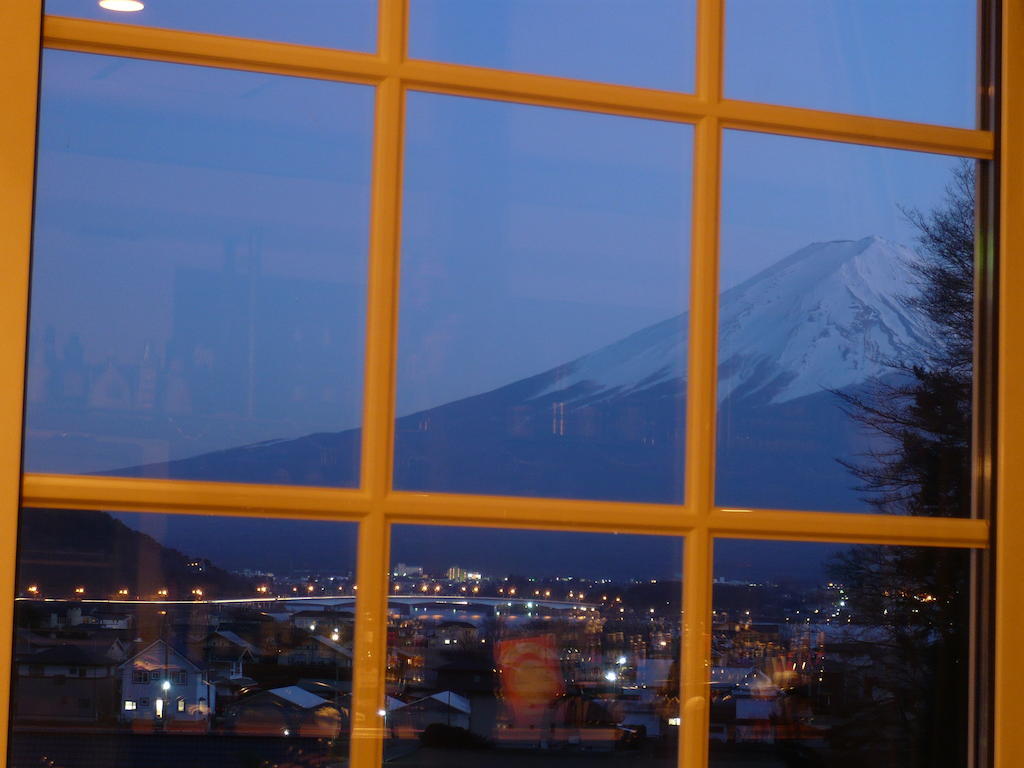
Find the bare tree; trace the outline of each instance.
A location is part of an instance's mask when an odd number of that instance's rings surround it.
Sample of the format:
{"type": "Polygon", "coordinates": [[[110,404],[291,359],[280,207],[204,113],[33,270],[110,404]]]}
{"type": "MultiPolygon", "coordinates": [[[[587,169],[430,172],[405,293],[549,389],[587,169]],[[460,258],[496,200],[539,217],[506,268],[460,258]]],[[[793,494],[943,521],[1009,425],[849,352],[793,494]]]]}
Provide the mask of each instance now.
{"type": "MultiPolygon", "coordinates": [[[[974,330],[974,251],[975,163],[964,160],[955,169],[942,204],[932,210],[903,209],[904,217],[916,228],[916,258],[907,262],[917,282],[900,303],[929,330],[929,351],[922,359],[886,361],[892,375],[856,393],[836,393],[846,413],[878,438],[876,447],[855,461],[842,461],[860,484],[858,488],[878,513],[923,516],[967,516],[971,508],[971,419],[974,330]]],[[[845,585],[851,621],[867,630],[857,652],[871,663],[871,693],[860,700],[858,716],[833,735],[833,746],[854,763],[944,768],[962,765],[965,758],[966,691],[968,658],[968,622],[969,555],[949,548],[854,546],[832,559],[829,575],[845,585]]]]}

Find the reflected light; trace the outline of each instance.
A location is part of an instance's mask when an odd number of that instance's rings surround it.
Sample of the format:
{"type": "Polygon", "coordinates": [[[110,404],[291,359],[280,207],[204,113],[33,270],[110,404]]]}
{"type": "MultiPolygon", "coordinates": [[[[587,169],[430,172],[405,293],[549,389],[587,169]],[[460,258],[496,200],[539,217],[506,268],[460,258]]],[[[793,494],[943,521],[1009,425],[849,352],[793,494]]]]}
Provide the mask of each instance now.
{"type": "Polygon", "coordinates": [[[144,3],[139,0],[99,0],[99,6],[107,10],[122,12],[136,12],[144,9],[144,3]]]}

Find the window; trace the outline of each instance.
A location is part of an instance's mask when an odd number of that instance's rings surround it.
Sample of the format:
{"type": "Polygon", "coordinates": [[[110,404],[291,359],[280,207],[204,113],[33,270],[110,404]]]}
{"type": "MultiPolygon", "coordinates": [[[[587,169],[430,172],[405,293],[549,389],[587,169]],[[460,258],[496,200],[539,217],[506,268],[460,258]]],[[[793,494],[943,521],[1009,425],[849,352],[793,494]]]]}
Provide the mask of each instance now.
{"type": "Polygon", "coordinates": [[[188,682],[188,672],[184,670],[180,670],[175,672],[175,683],[178,685],[186,685],[188,682]]]}
{"type": "MultiPolygon", "coordinates": [[[[482,684],[496,667],[439,664],[445,649],[491,640],[470,615],[451,622],[416,618],[417,601],[479,595],[504,541],[479,557],[468,529],[564,531],[562,535],[682,538],[678,612],[641,633],[679,689],[657,721],[677,737],[680,765],[726,765],[740,745],[784,741],[799,752],[841,706],[875,707],[846,725],[889,737],[902,692],[861,668],[868,661],[928,677],[920,702],[952,690],[958,707],[929,709],[926,744],[949,746],[942,759],[1007,768],[1024,760],[1015,644],[1022,612],[1023,457],[1024,269],[1012,255],[1024,245],[1024,82],[1023,11],[1013,2],[952,3],[947,15],[922,2],[886,23],[887,3],[862,3],[839,20],[890,59],[855,58],[846,78],[838,43],[814,32],[828,3],[697,0],[648,35],[631,15],[618,36],[605,10],[577,19],[581,34],[544,24],[544,3],[524,3],[487,27],[441,3],[379,2],[376,51],[367,54],[365,17],[336,40],[325,23],[233,28],[220,18],[118,20],[67,1],[39,27],[41,1],[29,0],[0,10],[0,58],[5,68],[0,229],[4,254],[0,424],[7,559],[15,561],[19,519],[46,541],[44,518],[86,511],[126,519],[202,516],[235,522],[223,544],[244,547],[244,517],[356,525],[356,566],[344,586],[317,573],[287,574],[295,600],[349,587],[351,628],[334,615],[281,627],[259,619],[280,595],[279,568],[235,567],[262,606],[216,641],[239,649],[243,677],[260,666],[300,666],[308,642],[339,671],[317,672],[315,692],[279,691],[262,708],[305,708],[351,665],[350,738],[335,724],[308,723],[357,768],[380,766],[389,746],[426,723],[458,727],[473,709],[453,687],[482,684]],[[873,205],[880,189],[928,222],[958,168],[973,175],[977,206],[975,351],[966,377],[950,382],[970,418],[950,440],[971,463],[958,486],[944,468],[931,514],[897,514],[899,493],[882,509],[849,493],[849,472],[884,490],[887,480],[857,464],[881,444],[819,415],[820,400],[834,394],[878,434],[899,403],[936,392],[911,385],[929,371],[884,365],[938,335],[906,314],[898,293],[848,303],[847,283],[817,301],[798,267],[854,259],[881,282],[913,283],[884,270],[903,262],[873,205]],[[828,629],[855,609],[908,642],[958,666],[941,687],[934,671],[875,656],[881,636],[828,629]],[[835,371],[853,326],[881,385],[871,402],[837,378],[800,379],[804,369],[835,371]],[[770,302],[800,312],[801,345],[786,350],[810,367],[775,370],[770,343],[789,336],[754,311],[770,302]],[[836,242],[827,226],[837,209],[873,226],[836,242]],[[812,563],[815,570],[815,589],[795,594],[777,575],[812,563]],[[872,577],[930,565],[938,585],[872,577]],[[415,545],[475,560],[417,564],[415,545]],[[393,686],[431,686],[441,676],[451,684],[412,701],[393,686]],[[933,179],[933,199],[903,196],[908,180],[933,179]],[[958,617],[940,649],[926,622],[958,617]],[[173,242],[176,265],[144,234],[147,227],[173,242]],[[771,407],[781,428],[764,439],[759,406],[771,407]],[[109,344],[111,306],[123,307],[120,343],[109,344]],[[849,438],[841,455],[818,450],[822,438],[849,438]],[[767,238],[778,247],[768,263],[750,245],[767,238]],[[609,467],[579,489],[579,467],[609,467]],[[572,343],[604,334],[591,356],[572,343]],[[795,25],[807,50],[778,34],[795,25]],[[826,75],[809,83],[807,57],[826,75]],[[225,217],[219,200],[245,203],[225,217]],[[593,273],[573,271],[595,252],[593,273]],[[870,77],[890,91],[875,101],[870,77]],[[164,136],[179,118],[190,130],[164,136]],[[830,322],[856,304],[844,326],[830,322]]],[[[47,582],[23,548],[5,622],[41,622],[31,606],[54,598],[68,605],[51,626],[64,635],[90,632],[93,600],[118,602],[127,583],[47,582]]],[[[622,650],[586,679],[594,693],[562,708],[624,740],[641,738],[639,725],[588,703],[643,695],[638,639],[602,629],[602,649],[622,650]]],[[[180,636],[165,601],[201,624],[217,604],[208,573],[183,565],[174,584],[146,582],[147,631],[159,654],[186,653],[210,633],[180,636]]],[[[208,710],[242,733],[253,712],[223,704],[244,688],[225,666],[207,685],[208,710]]],[[[612,616],[614,597],[588,604],[575,583],[545,609],[612,616]]],[[[503,719],[501,737],[547,749],[555,742],[518,732],[542,721],[503,719]]],[[[582,665],[572,632],[537,654],[582,665]]],[[[585,748],[587,732],[557,736],[571,749],[585,748]]]]}
{"type": "Polygon", "coordinates": [[[124,711],[137,711],[137,702],[133,700],[124,700],[124,711]]]}

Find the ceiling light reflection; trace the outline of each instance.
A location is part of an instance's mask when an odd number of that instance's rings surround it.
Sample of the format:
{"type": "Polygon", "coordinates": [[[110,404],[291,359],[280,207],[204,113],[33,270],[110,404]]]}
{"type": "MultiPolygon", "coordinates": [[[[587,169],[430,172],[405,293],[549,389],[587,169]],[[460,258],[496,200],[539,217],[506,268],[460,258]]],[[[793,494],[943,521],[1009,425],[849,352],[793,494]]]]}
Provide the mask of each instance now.
{"type": "Polygon", "coordinates": [[[99,0],[99,6],[107,10],[122,12],[135,12],[143,10],[145,6],[140,0],[99,0]]]}

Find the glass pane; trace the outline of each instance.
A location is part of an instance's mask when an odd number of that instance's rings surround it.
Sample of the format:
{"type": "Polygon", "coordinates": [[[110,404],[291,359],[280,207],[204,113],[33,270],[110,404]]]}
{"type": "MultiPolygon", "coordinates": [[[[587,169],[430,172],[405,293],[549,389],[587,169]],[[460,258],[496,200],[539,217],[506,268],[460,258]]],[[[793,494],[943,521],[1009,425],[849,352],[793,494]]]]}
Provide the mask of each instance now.
{"type": "Polygon", "coordinates": [[[284,3],[277,0],[121,0],[45,0],[45,10],[48,14],[121,23],[332,48],[371,52],[376,49],[377,0],[290,0],[284,3]]]}
{"type": "Polygon", "coordinates": [[[395,485],[402,489],[669,502],[682,500],[684,377],[692,130],[689,126],[433,95],[411,93],[408,114],[398,379],[395,485]]]}
{"type": "Polygon", "coordinates": [[[695,0],[416,0],[410,4],[410,52],[414,58],[659,89],[691,92],[694,88],[695,0]]]}
{"type": "Polygon", "coordinates": [[[354,619],[355,524],[226,517],[125,513],[73,510],[25,509],[21,514],[16,584],[14,676],[12,680],[10,762],[12,766],[60,766],[67,768],[216,765],[231,768],[268,764],[315,768],[347,765],[354,619]]]}
{"type": "Polygon", "coordinates": [[[354,486],[357,482],[363,355],[373,90],[367,87],[47,50],[44,57],[33,271],[26,451],[28,471],[115,474],[240,481],[354,486]]]}
{"type": "Polygon", "coordinates": [[[726,16],[725,88],[727,97],[887,118],[974,128],[976,123],[977,75],[977,0],[946,0],[939,5],[932,0],[858,0],[852,3],[841,0],[729,0],[726,16]]]}
{"type": "Polygon", "coordinates": [[[711,768],[817,766],[833,768],[907,768],[959,768],[967,764],[970,616],[970,551],[953,549],[721,540],[715,544],[712,638],[710,761],[711,768]]]}
{"type": "Polygon", "coordinates": [[[392,579],[389,618],[385,762],[400,766],[512,766],[619,765],[672,767],[678,763],[682,539],[669,537],[395,525],[392,536],[392,579]]]}
{"type": "Polygon", "coordinates": [[[970,462],[973,332],[974,164],[957,158],[729,131],[724,146],[719,354],[718,503],[729,507],[757,507],[958,516],[970,515],[970,462]]]}

